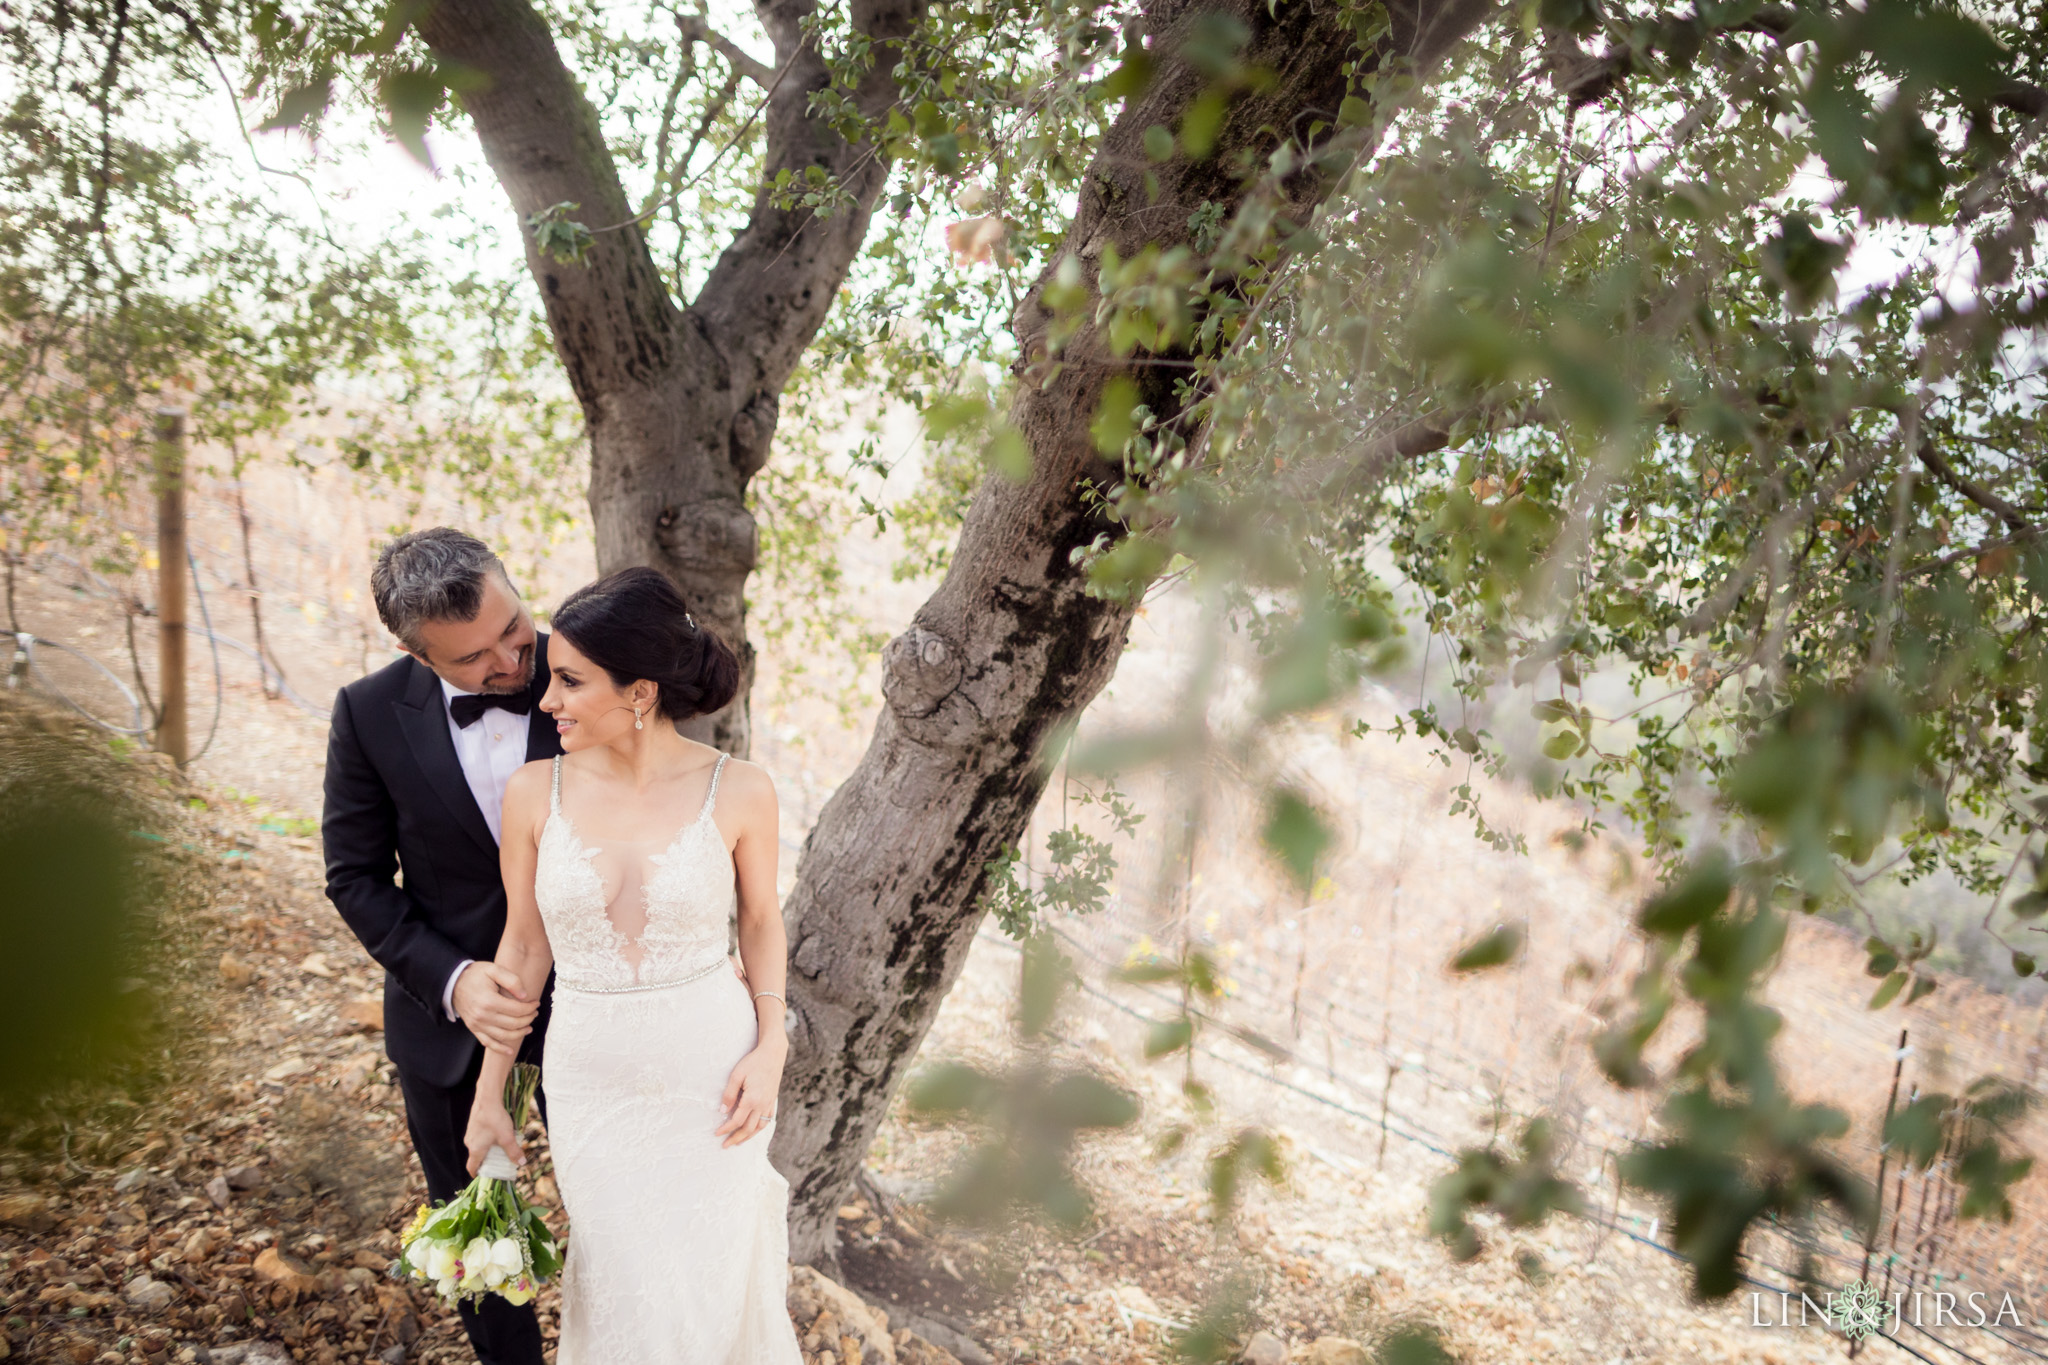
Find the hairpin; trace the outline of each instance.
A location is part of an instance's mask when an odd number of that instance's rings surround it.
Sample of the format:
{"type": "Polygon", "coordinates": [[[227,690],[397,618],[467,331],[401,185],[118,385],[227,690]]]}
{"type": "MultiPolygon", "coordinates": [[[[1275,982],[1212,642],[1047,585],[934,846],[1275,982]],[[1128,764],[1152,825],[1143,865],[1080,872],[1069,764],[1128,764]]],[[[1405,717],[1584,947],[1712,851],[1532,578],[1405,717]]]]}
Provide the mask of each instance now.
{"type": "Polygon", "coordinates": [[[686,611],[685,616],[686,622],[693,632],[699,629],[693,615],[686,611]]]}

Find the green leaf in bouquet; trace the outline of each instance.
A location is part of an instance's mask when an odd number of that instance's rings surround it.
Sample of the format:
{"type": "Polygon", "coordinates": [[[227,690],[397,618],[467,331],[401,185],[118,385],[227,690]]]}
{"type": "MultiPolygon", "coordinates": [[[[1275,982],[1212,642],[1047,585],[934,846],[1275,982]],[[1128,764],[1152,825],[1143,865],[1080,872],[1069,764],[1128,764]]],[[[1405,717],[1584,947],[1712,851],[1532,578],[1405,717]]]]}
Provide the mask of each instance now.
{"type": "Polygon", "coordinates": [[[546,1280],[558,1273],[563,1262],[558,1245],[537,1211],[528,1210],[527,1214],[526,1231],[528,1248],[536,1278],[546,1280]]]}

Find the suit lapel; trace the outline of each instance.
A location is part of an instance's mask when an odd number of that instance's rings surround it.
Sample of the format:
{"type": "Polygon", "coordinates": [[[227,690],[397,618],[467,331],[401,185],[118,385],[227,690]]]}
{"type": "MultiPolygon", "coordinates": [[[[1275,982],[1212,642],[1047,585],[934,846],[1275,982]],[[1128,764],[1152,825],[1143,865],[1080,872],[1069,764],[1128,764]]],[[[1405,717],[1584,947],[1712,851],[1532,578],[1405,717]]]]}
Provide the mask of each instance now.
{"type": "Polygon", "coordinates": [[[434,672],[412,659],[411,676],[402,698],[394,704],[394,715],[430,787],[459,824],[495,859],[498,848],[462,769],[450,733],[444,697],[434,672]]]}
{"type": "Polygon", "coordinates": [[[530,704],[526,761],[550,759],[562,753],[559,735],[551,718],[538,707],[548,688],[550,679],[547,661],[548,634],[537,631],[535,674],[529,690],[530,704]]]}

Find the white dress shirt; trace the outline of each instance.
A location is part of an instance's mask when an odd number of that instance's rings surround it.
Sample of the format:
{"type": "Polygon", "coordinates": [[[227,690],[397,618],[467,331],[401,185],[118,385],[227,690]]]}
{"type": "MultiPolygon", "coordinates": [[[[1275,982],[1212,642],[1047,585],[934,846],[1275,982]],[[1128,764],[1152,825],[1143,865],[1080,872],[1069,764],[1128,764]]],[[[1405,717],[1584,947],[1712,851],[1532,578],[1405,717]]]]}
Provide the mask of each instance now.
{"type": "MultiPolygon", "coordinates": [[[[490,705],[470,727],[457,726],[449,707],[456,696],[466,695],[441,678],[445,715],[460,766],[495,841],[502,842],[502,805],[510,778],[526,760],[531,714],[518,714],[490,705]]],[[[466,958],[454,969],[444,989],[443,1004],[450,1021],[459,1019],[453,1005],[453,992],[460,975],[475,960],[466,958]]]]}

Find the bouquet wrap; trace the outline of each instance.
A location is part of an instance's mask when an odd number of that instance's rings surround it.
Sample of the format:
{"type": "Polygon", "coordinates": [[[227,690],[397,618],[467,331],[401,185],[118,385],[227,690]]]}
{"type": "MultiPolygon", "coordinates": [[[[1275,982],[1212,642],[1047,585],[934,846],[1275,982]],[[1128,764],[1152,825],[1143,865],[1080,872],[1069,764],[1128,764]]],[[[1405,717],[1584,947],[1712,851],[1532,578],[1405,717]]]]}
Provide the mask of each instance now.
{"type": "Polygon", "coordinates": [[[489,1150],[480,1166],[478,1175],[480,1179],[487,1178],[510,1182],[516,1177],[516,1168],[508,1154],[499,1146],[494,1145],[489,1150]]]}
{"type": "MultiPolygon", "coordinates": [[[[401,1238],[404,1251],[391,1269],[395,1278],[425,1283],[446,1303],[474,1302],[494,1293],[517,1305],[530,1301],[539,1286],[560,1271],[561,1251],[538,1211],[524,1202],[514,1184],[516,1168],[502,1147],[492,1146],[475,1178],[455,1199],[439,1205],[421,1205],[401,1238]]],[[[516,1130],[522,1127],[539,1077],[538,1067],[517,1063],[506,1084],[505,1103],[516,1130]]]]}

